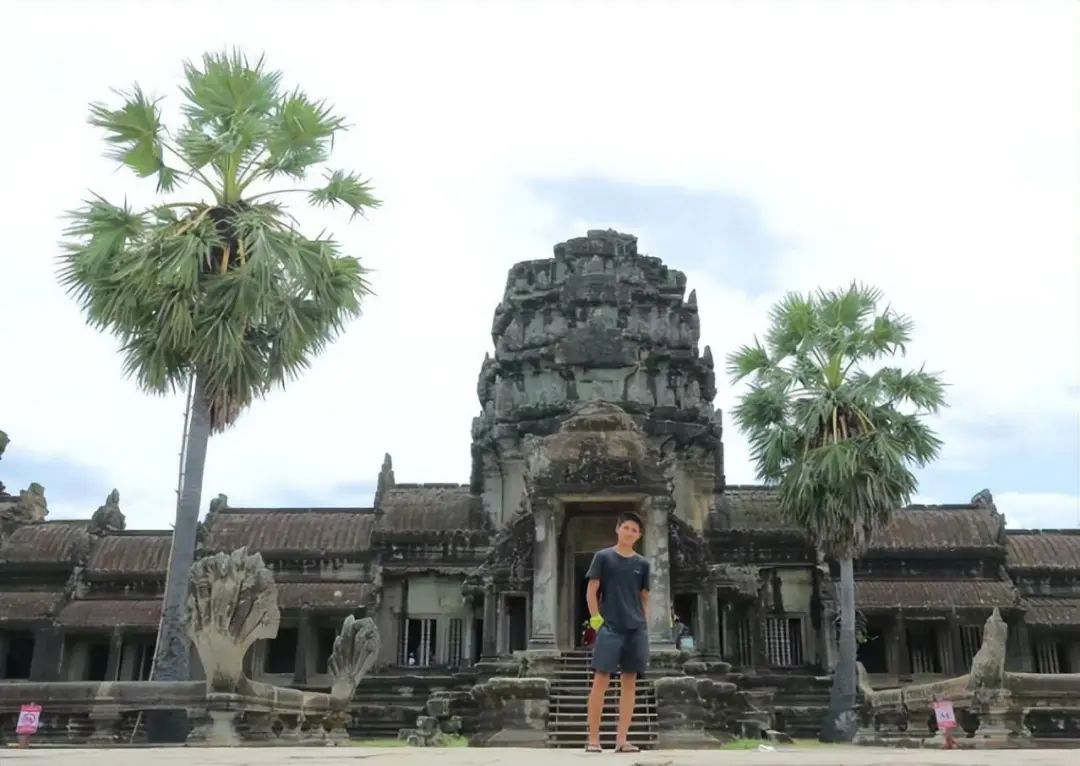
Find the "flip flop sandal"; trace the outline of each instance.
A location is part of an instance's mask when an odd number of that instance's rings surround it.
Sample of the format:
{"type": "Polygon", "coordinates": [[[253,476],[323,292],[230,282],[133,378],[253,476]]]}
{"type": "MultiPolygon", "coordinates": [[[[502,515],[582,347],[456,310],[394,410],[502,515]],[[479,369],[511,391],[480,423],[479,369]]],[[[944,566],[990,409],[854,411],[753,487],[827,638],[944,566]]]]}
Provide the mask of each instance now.
{"type": "Polygon", "coordinates": [[[588,744],[584,750],[588,753],[603,753],[602,749],[600,745],[588,744]]]}
{"type": "Polygon", "coordinates": [[[640,752],[640,748],[632,744],[628,743],[623,743],[625,744],[620,745],[615,748],[615,753],[633,753],[640,752]]]}

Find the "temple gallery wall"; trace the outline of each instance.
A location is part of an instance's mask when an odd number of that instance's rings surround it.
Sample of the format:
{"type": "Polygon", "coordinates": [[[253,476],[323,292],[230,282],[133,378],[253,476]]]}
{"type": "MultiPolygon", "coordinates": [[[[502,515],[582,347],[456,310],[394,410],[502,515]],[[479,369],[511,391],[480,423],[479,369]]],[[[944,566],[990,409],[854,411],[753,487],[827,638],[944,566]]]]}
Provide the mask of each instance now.
{"type": "MultiPolygon", "coordinates": [[[[651,634],[654,673],[641,692],[652,713],[633,734],[648,746],[673,742],[710,744],[729,736],[772,729],[813,737],[827,701],[830,669],[836,655],[836,563],[819,558],[802,533],[785,521],[769,488],[726,483],[713,351],[699,347],[698,304],[682,273],[638,251],[635,237],[608,230],[555,245],[553,257],[513,265],[492,323],[493,351],[479,364],[477,413],[469,436],[473,470],[465,483],[404,483],[387,455],[371,508],[235,508],[219,495],[201,525],[197,556],[256,552],[274,584],[277,629],[245,648],[241,670],[252,683],[328,695],[335,679],[331,657],[346,618],[368,618],[379,639],[335,730],[342,736],[410,736],[418,743],[461,732],[478,744],[578,745],[575,713],[582,690],[569,682],[581,661],[585,569],[594,551],[611,543],[614,518],[633,509],[645,522],[640,549],[653,563],[651,634]]],[[[1080,530],[1010,530],[985,489],[964,503],[902,508],[855,567],[861,662],[881,721],[895,712],[886,693],[969,675],[992,616],[1017,700],[1052,676],[1067,689],[1080,673],[1080,530]]],[[[142,741],[138,704],[110,701],[109,713],[93,701],[107,682],[141,682],[149,677],[170,543],[168,530],[129,530],[116,492],[84,520],[48,521],[45,490],[38,484],[9,495],[0,484],[0,727],[5,732],[30,688],[45,707],[60,680],[86,686],[82,702],[56,697],[43,731],[63,741],[142,741]]],[[[1080,702],[1061,692],[1055,704],[1023,711],[1008,736],[1079,736],[1080,702]]],[[[269,712],[255,729],[272,738],[300,730],[269,712]]],[[[197,732],[206,700],[184,701],[197,732]]],[[[979,730],[979,705],[973,705],[969,729],[979,730]]],[[[203,661],[195,652],[196,681],[204,681],[203,661]]]]}

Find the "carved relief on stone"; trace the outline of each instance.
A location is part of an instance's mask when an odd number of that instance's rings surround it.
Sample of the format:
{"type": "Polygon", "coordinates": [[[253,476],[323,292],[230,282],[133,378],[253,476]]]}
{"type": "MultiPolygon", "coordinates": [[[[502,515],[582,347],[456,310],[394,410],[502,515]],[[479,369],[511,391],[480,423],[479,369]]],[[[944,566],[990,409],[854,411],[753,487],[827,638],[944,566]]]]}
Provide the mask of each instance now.
{"type": "Polygon", "coordinates": [[[0,534],[6,534],[19,525],[23,524],[44,522],[48,514],[48,510],[44,487],[36,482],[30,484],[26,490],[21,490],[17,499],[13,503],[0,507],[0,534]]]}
{"type": "Polygon", "coordinates": [[[333,705],[337,708],[343,708],[348,704],[361,680],[368,673],[378,657],[380,646],[380,636],[375,623],[371,618],[365,617],[358,620],[350,615],[345,619],[340,633],[335,639],[332,652],[328,662],[328,669],[333,681],[330,694],[333,705]]]}
{"type": "Polygon", "coordinates": [[[467,576],[463,585],[463,594],[467,599],[474,600],[482,597],[486,589],[496,581],[505,587],[516,588],[528,586],[531,582],[535,536],[535,521],[529,511],[520,511],[498,536],[484,562],[467,576]]]}
{"type": "Polygon", "coordinates": [[[677,570],[680,576],[696,575],[703,576],[708,572],[711,563],[711,555],[706,542],[693,527],[673,514],[668,518],[669,530],[669,555],[672,566],[677,570]]]}
{"type": "Polygon", "coordinates": [[[275,581],[259,554],[248,555],[246,548],[241,548],[229,554],[221,553],[195,561],[189,579],[185,616],[186,630],[199,655],[209,687],[216,691],[236,691],[245,681],[242,666],[245,653],[256,640],[276,637],[280,619],[275,581]]]}

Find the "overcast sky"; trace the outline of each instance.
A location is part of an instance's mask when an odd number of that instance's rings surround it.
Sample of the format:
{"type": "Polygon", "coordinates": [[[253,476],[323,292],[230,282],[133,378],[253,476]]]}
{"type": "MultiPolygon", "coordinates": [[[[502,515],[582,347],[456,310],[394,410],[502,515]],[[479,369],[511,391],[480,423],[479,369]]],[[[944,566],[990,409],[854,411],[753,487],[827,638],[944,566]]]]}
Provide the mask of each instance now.
{"type": "MultiPolygon", "coordinates": [[[[6,2],[0,3],[4,96],[0,327],[0,425],[13,439],[0,467],[9,491],[42,482],[54,518],[87,518],[115,486],[131,528],[165,527],[173,516],[183,401],[145,396],[123,377],[115,339],[90,330],[54,278],[64,211],[78,206],[91,189],[114,200],[150,201],[154,187],[105,160],[100,134],[86,122],[88,104],[136,81],[175,109],[182,61],[229,45],[259,55],[314,96],[327,98],[356,125],[339,143],[332,164],[371,175],[385,205],[363,222],[340,215],[300,215],[313,234],[327,225],[370,270],[378,295],[304,379],[252,407],[231,432],[211,440],[203,500],[225,491],[233,505],[369,505],[383,452],[392,453],[398,481],[468,481],[470,419],[477,414],[476,379],[510,264],[550,256],[553,244],[597,227],[636,233],[640,250],[684,271],[699,297],[703,340],[719,358],[764,329],[769,305],[784,292],[868,280],[918,323],[909,362],[944,372],[951,406],[935,423],[946,443],[939,461],[920,475],[923,502],[964,502],[989,487],[1011,526],[1060,527],[1080,524],[1080,375],[1078,371],[1078,3],[1072,2],[579,3],[322,3],[6,2]]],[[[729,482],[754,482],[744,438],[730,425],[724,431],[729,482]]],[[[716,406],[729,410],[737,392],[721,377],[716,406]]]]}

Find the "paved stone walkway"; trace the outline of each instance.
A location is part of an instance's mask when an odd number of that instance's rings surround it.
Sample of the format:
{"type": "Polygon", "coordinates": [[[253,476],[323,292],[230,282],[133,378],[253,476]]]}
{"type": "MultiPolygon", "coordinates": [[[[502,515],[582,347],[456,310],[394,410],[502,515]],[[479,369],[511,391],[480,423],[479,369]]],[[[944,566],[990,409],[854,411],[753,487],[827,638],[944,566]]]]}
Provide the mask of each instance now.
{"type": "Polygon", "coordinates": [[[795,748],[778,746],[775,752],[724,750],[692,751],[657,751],[635,754],[591,754],[570,750],[470,748],[434,748],[430,749],[342,747],[274,748],[175,748],[108,750],[78,750],[56,749],[0,750],[0,766],[182,766],[342,766],[363,761],[366,766],[418,766],[422,761],[437,766],[496,766],[503,763],[518,766],[582,765],[601,759],[601,763],[633,766],[787,766],[794,764],[810,766],[1005,766],[1076,766],[1080,761],[1080,750],[945,751],[884,749],[851,747],[817,747],[795,748]]]}

